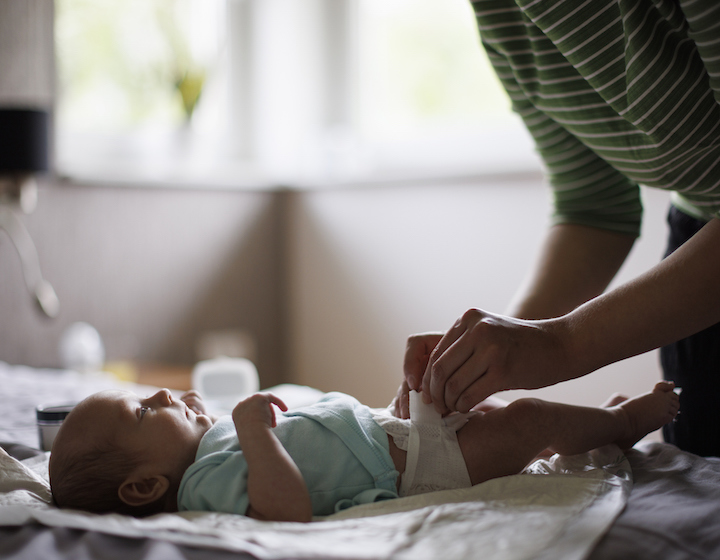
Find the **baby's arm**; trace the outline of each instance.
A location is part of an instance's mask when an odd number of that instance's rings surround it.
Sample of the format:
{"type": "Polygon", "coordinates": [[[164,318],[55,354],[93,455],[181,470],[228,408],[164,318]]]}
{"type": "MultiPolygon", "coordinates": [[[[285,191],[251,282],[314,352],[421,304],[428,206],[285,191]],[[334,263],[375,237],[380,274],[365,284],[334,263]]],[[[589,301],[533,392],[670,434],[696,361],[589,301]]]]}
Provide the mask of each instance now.
{"type": "Polygon", "coordinates": [[[249,506],[246,514],[253,518],[276,521],[310,521],[312,517],[312,510],[309,492],[298,468],[271,429],[276,425],[275,415],[272,404],[283,410],[288,410],[282,400],[270,393],[257,393],[239,403],[233,411],[232,415],[241,447],[248,465],[248,486],[249,506]]]}

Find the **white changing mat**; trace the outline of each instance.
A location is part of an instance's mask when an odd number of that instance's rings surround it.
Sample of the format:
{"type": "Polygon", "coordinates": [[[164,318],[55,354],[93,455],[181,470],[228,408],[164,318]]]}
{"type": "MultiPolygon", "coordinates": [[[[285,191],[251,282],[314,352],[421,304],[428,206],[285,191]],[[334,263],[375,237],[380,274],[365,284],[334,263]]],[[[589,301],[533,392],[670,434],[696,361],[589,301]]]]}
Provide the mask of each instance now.
{"type": "Polygon", "coordinates": [[[495,479],[469,489],[450,490],[359,506],[308,524],[261,522],[237,515],[208,513],[163,514],[142,520],[120,515],[96,515],[57,509],[48,504],[49,492],[46,481],[47,461],[45,456],[22,463],[0,451],[0,525],[19,525],[32,522],[95,531],[122,536],[161,539],[180,544],[247,552],[262,560],[283,558],[350,559],[405,558],[415,560],[446,558],[460,560],[481,557],[491,559],[581,559],[587,556],[624,507],[632,485],[630,468],[624,456],[616,446],[608,446],[587,454],[535,462],[524,474],[495,479]]]}
{"type": "MultiPolygon", "coordinates": [[[[101,516],[52,508],[47,480],[47,455],[20,463],[0,451],[0,525],[19,525],[35,522],[48,526],[60,526],[130,537],[145,537],[201,547],[247,552],[262,560],[290,558],[345,559],[407,558],[411,560],[446,558],[461,560],[481,557],[491,559],[580,559],[586,557],[624,507],[632,485],[629,465],[617,447],[609,446],[589,454],[534,463],[526,474],[495,479],[469,489],[444,491],[359,506],[309,524],[261,522],[237,515],[206,513],[165,514],[142,520],[118,515],[101,516]]],[[[34,407],[41,402],[75,401],[93,392],[110,387],[152,391],[148,388],[119,383],[108,376],[81,376],[68,372],[11,366],[0,362],[0,394],[5,404],[5,420],[0,426],[0,441],[13,441],[33,446],[37,444],[34,407]]],[[[317,400],[319,392],[306,387],[282,386],[272,388],[292,407],[317,400]]]]}

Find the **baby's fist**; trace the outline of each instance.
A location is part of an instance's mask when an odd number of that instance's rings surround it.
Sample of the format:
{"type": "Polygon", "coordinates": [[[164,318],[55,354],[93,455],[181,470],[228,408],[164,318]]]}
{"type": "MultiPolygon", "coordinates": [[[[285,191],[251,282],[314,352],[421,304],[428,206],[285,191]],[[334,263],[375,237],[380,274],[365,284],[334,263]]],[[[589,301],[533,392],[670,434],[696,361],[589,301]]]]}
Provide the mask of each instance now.
{"type": "Polygon", "coordinates": [[[276,427],[276,419],[273,404],[282,410],[287,411],[288,409],[284,402],[278,397],[271,393],[256,393],[238,403],[232,413],[232,417],[236,424],[246,424],[254,422],[261,422],[272,428],[276,427]]]}
{"type": "Polygon", "coordinates": [[[195,390],[191,390],[183,394],[180,398],[191,410],[198,414],[202,414],[207,415],[207,410],[205,404],[201,395],[195,390]]]}

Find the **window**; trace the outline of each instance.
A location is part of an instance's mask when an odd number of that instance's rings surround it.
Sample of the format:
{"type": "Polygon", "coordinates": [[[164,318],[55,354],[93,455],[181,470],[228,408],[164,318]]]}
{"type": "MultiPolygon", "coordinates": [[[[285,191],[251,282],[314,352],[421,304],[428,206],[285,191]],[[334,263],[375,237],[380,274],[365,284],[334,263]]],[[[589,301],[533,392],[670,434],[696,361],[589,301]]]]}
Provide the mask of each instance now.
{"type": "Polygon", "coordinates": [[[519,160],[533,165],[530,143],[491,70],[478,41],[470,5],[463,0],[57,0],[56,35],[60,90],[57,115],[57,160],[61,173],[103,179],[201,184],[314,184],[361,180],[376,177],[499,171],[511,161],[515,170],[519,160]]]}
{"type": "Polygon", "coordinates": [[[225,3],[220,0],[56,0],[56,47],[59,75],[59,95],[57,110],[57,157],[60,170],[82,175],[147,179],[163,175],[179,161],[189,157],[192,163],[202,166],[222,134],[221,109],[226,106],[223,88],[225,76],[222,66],[225,49],[225,3]]]}
{"type": "Polygon", "coordinates": [[[436,166],[446,157],[445,168],[459,163],[458,158],[467,157],[458,150],[463,138],[489,126],[505,126],[511,118],[508,99],[500,87],[480,47],[469,2],[465,0],[366,0],[361,3],[361,109],[360,120],[363,133],[370,142],[379,146],[378,153],[386,154],[384,164],[391,167],[406,159],[429,162],[428,156],[436,166]],[[445,153],[412,155],[416,148],[425,153],[431,145],[445,153]],[[408,150],[407,156],[402,155],[403,148],[408,150]]]}

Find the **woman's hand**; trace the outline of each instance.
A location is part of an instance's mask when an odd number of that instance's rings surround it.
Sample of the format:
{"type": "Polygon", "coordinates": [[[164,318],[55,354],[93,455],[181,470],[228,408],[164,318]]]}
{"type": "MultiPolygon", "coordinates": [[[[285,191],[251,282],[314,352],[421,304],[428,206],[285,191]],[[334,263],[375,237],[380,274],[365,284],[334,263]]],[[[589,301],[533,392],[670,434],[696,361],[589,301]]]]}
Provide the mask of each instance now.
{"type": "MultiPolygon", "coordinates": [[[[557,318],[537,320],[518,319],[491,314],[477,309],[470,309],[442,338],[432,352],[422,380],[422,391],[424,402],[432,402],[441,414],[453,409],[464,412],[495,392],[508,389],[532,389],[579,377],[609,364],[653,349],[688,336],[720,321],[720,292],[716,289],[720,271],[720,220],[713,219],[679,249],[642,275],[602,295],[592,297],[596,290],[585,291],[583,296],[565,304],[579,305],[568,312],[555,304],[533,311],[528,304],[519,312],[526,316],[549,316],[557,318]],[[582,304],[585,297],[593,298],[582,304]]],[[[573,252],[551,252],[558,262],[575,262],[573,252]]],[[[627,240],[619,239],[620,255],[632,245],[627,240]]],[[[574,231],[567,227],[557,231],[574,231]]]]}
{"type": "Polygon", "coordinates": [[[391,404],[392,413],[395,417],[406,419],[410,418],[409,403],[409,389],[407,381],[403,380],[397,391],[396,395],[391,404]]]}
{"type": "Polygon", "coordinates": [[[443,333],[423,333],[410,336],[407,341],[403,368],[404,378],[392,403],[394,415],[400,418],[409,418],[409,390],[419,391],[422,387],[422,382],[432,351],[443,337],[443,333]]]}
{"type": "Polygon", "coordinates": [[[424,403],[433,402],[437,410],[444,414],[450,411],[466,412],[495,392],[510,389],[528,389],[546,386],[567,378],[557,374],[567,371],[566,343],[560,333],[561,320],[528,321],[492,314],[476,309],[471,309],[464,314],[436,345],[430,356],[422,380],[422,392],[424,403]]]}
{"type": "Polygon", "coordinates": [[[423,377],[425,373],[431,354],[441,340],[443,339],[444,333],[423,333],[410,336],[407,341],[403,367],[405,380],[409,389],[419,391],[422,386],[423,377]]]}

